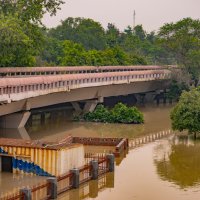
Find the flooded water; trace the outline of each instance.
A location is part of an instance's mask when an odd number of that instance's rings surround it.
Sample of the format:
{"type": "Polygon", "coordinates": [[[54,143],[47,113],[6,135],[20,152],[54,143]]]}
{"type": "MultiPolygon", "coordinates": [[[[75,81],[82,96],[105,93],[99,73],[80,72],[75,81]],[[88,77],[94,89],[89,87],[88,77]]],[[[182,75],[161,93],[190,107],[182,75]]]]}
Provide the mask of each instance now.
{"type": "Polygon", "coordinates": [[[172,136],[168,138],[160,140],[150,144],[147,144],[139,148],[132,150],[116,169],[114,176],[114,184],[109,187],[105,185],[104,190],[99,189],[97,194],[94,190],[94,193],[88,189],[89,187],[85,186],[85,190],[81,188],[75,191],[71,191],[59,198],[62,199],[79,199],[73,197],[78,194],[80,199],[84,199],[83,195],[84,191],[89,194],[87,199],[106,200],[106,199],[113,200],[122,200],[120,199],[132,200],[199,200],[200,194],[200,156],[199,158],[200,143],[198,142],[190,144],[179,141],[172,136]]]}
{"type": "Polygon", "coordinates": [[[52,114],[47,113],[43,116],[39,113],[33,115],[26,128],[27,129],[0,129],[0,137],[20,138],[29,139],[46,139],[55,141],[56,140],[60,140],[69,135],[75,136],[96,137],[120,137],[132,138],[169,129],[170,127],[169,113],[172,106],[168,105],[153,106],[140,107],[140,109],[144,114],[145,119],[145,123],[141,125],[137,125],[113,124],[93,123],[81,122],[73,122],[70,120],[72,115],[72,111],[67,109],[66,110],[50,113],[52,114]]]}
{"type": "MultiPolygon", "coordinates": [[[[154,142],[148,142],[136,148],[131,149],[125,157],[116,160],[116,164],[115,173],[109,173],[103,176],[98,180],[89,182],[83,185],[78,190],[72,190],[59,197],[60,200],[77,200],[81,199],[112,200],[176,200],[199,200],[200,194],[200,141],[195,141],[190,137],[181,137],[174,135],[169,135],[154,142]]],[[[145,117],[145,123],[141,125],[102,124],[94,123],[72,122],[66,119],[66,114],[72,111],[60,111],[52,115],[48,113],[42,116],[40,113],[33,115],[31,121],[26,129],[18,130],[0,130],[0,137],[5,137],[26,138],[37,139],[60,140],[68,135],[79,136],[102,137],[122,137],[133,138],[144,137],[162,131],[170,130],[170,123],[169,114],[172,106],[168,105],[161,105],[159,106],[148,106],[140,108],[145,117]]],[[[84,149],[89,152],[93,150],[98,151],[108,151],[108,149],[99,147],[95,149],[84,149]]],[[[0,183],[6,183],[6,174],[0,175],[0,183]]],[[[6,188],[1,186],[0,191],[6,188]]],[[[40,178],[37,179],[33,181],[40,181],[40,178]]],[[[15,183],[17,180],[15,175],[15,183]]]]}

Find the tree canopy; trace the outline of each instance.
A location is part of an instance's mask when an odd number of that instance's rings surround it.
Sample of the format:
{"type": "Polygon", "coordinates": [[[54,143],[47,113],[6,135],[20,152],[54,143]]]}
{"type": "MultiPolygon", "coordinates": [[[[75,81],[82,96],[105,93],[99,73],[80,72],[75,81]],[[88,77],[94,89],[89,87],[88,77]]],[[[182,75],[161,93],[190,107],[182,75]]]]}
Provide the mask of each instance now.
{"type": "Polygon", "coordinates": [[[0,67],[4,67],[11,66],[9,67],[22,66],[32,66],[36,65],[36,59],[40,54],[43,49],[44,41],[45,36],[43,28],[41,25],[41,20],[45,13],[49,13],[53,16],[58,8],[64,2],[60,0],[41,0],[37,1],[27,0],[0,0],[0,50],[1,48],[0,57],[0,67]]]}
{"type": "Polygon", "coordinates": [[[106,45],[106,42],[104,30],[100,23],[96,22],[95,21],[91,19],[77,18],[71,18],[71,17],[61,22],[61,25],[57,26],[57,27],[50,30],[49,33],[50,36],[55,38],[59,40],[70,40],[76,43],[79,43],[83,45],[86,50],[97,49],[95,50],[100,50],[105,49],[106,45]]]}
{"type": "Polygon", "coordinates": [[[171,112],[172,126],[173,129],[176,130],[183,132],[182,131],[186,130],[190,133],[194,133],[196,138],[196,134],[200,132],[200,92],[199,88],[197,89],[192,89],[191,91],[187,92],[183,92],[178,103],[177,104],[171,112]]]}
{"type": "Polygon", "coordinates": [[[172,65],[177,64],[182,67],[191,74],[196,86],[198,82],[200,74],[200,21],[187,18],[174,23],[166,24],[160,28],[159,33],[153,32],[147,33],[142,25],[138,25],[133,28],[129,25],[122,31],[110,22],[105,30],[100,23],[93,20],[79,17],[75,18],[70,17],[61,22],[59,26],[46,30],[41,21],[45,13],[55,15],[65,1],[61,0],[39,0],[35,1],[27,0],[0,0],[0,43],[1,47],[0,58],[1,60],[0,67],[11,66],[11,67],[20,66],[63,65],[93,65],[97,66],[106,65],[172,65]]]}
{"type": "Polygon", "coordinates": [[[64,1],[62,0],[39,0],[35,1],[29,0],[0,0],[0,16],[4,15],[5,16],[10,16],[11,14],[16,16],[20,19],[25,22],[25,21],[37,23],[41,23],[41,19],[42,19],[45,13],[49,13],[51,15],[55,15],[57,10],[60,9],[60,5],[64,3],[64,1]]]}
{"type": "Polygon", "coordinates": [[[200,73],[200,41],[199,43],[200,37],[200,20],[194,20],[190,18],[186,18],[184,19],[179,21],[175,23],[172,23],[166,24],[160,28],[159,35],[160,42],[164,48],[173,54],[177,63],[181,66],[185,68],[188,72],[190,72],[196,82],[198,81],[200,73]]]}
{"type": "Polygon", "coordinates": [[[1,18],[0,23],[0,50],[1,48],[0,55],[0,67],[9,66],[31,66],[35,65],[36,62],[35,57],[38,53],[39,52],[40,44],[42,40],[43,35],[42,37],[41,29],[34,25],[29,23],[25,25],[22,20],[16,18],[11,16],[6,16],[1,18]]]}

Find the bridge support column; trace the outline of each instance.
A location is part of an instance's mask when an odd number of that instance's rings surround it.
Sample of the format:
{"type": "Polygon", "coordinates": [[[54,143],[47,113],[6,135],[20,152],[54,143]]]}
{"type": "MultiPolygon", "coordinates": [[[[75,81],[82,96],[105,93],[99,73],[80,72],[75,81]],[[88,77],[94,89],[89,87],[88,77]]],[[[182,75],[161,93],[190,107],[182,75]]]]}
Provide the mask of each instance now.
{"type": "Polygon", "coordinates": [[[149,92],[151,93],[146,93],[145,97],[145,101],[148,102],[153,103],[155,99],[156,93],[154,92],[149,92]]]}
{"type": "Polygon", "coordinates": [[[18,129],[18,131],[22,139],[28,140],[32,140],[31,139],[27,131],[24,127],[22,127],[18,129]]]}
{"type": "Polygon", "coordinates": [[[82,113],[82,110],[78,102],[71,102],[72,105],[75,110],[76,113],[78,114],[82,113]]]}
{"type": "Polygon", "coordinates": [[[83,112],[83,113],[92,112],[94,111],[96,107],[99,102],[98,100],[89,100],[91,101],[87,101],[84,107],[83,112]]]}
{"type": "Polygon", "coordinates": [[[11,115],[7,115],[0,117],[0,127],[3,128],[20,128],[24,127],[28,120],[31,114],[30,112],[26,111],[26,112],[10,114],[11,115]]]}
{"type": "Polygon", "coordinates": [[[143,94],[135,94],[135,98],[137,99],[137,103],[142,104],[146,103],[145,102],[145,98],[146,94],[142,93],[143,94]]]}

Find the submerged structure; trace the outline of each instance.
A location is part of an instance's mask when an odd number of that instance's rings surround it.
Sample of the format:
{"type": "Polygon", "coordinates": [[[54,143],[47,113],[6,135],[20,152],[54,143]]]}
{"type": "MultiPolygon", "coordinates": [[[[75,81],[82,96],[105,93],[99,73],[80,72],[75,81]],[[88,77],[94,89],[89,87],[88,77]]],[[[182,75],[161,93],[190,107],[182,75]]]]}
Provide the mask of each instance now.
{"type": "Polygon", "coordinates": [[[107,146],[114,147],[110,153],[114,154],[115,156],[119,156],[121,152],[128,150],[128,140],[124,138],[96,138],[76,137],[68,136],[68,137],[58,142],[52,142],[40,140],[32,140],[14,139],[0,138],[0,172],[23,173],[32,174],[42,176],[53,176],[57,177],[66,173],[75,168],[80,168],[84,166],[88,160],[85,152],[84,145],[95,146],[107,146]]]}
{"type": "Polygon", "coordinates": [[[58,176],[62,174],[66,173],[71,169],[75,167],[77,168],[82,166],[85,164],[84,155],[84,148],[82,144],[75,144],[71,142],[72,137],[69,137],[64,140],[57,143],[48,142],[36,140],[32,140],[10,139],[0,138],[0,171],[18,173],[24,173],[33,174],[41,176],[58,176]]]}

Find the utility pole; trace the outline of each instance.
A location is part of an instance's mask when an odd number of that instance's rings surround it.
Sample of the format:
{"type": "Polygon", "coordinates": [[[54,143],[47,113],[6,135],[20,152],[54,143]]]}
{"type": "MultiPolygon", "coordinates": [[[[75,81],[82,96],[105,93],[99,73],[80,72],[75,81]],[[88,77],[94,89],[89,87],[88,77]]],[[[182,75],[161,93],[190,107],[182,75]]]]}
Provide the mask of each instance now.
{"type": "Polygon", "coordinates": [[[135,25],[136,21],[136,13],[134,9],[133,16],[133,30],[134,30],[136,23],[135,25]]]}

